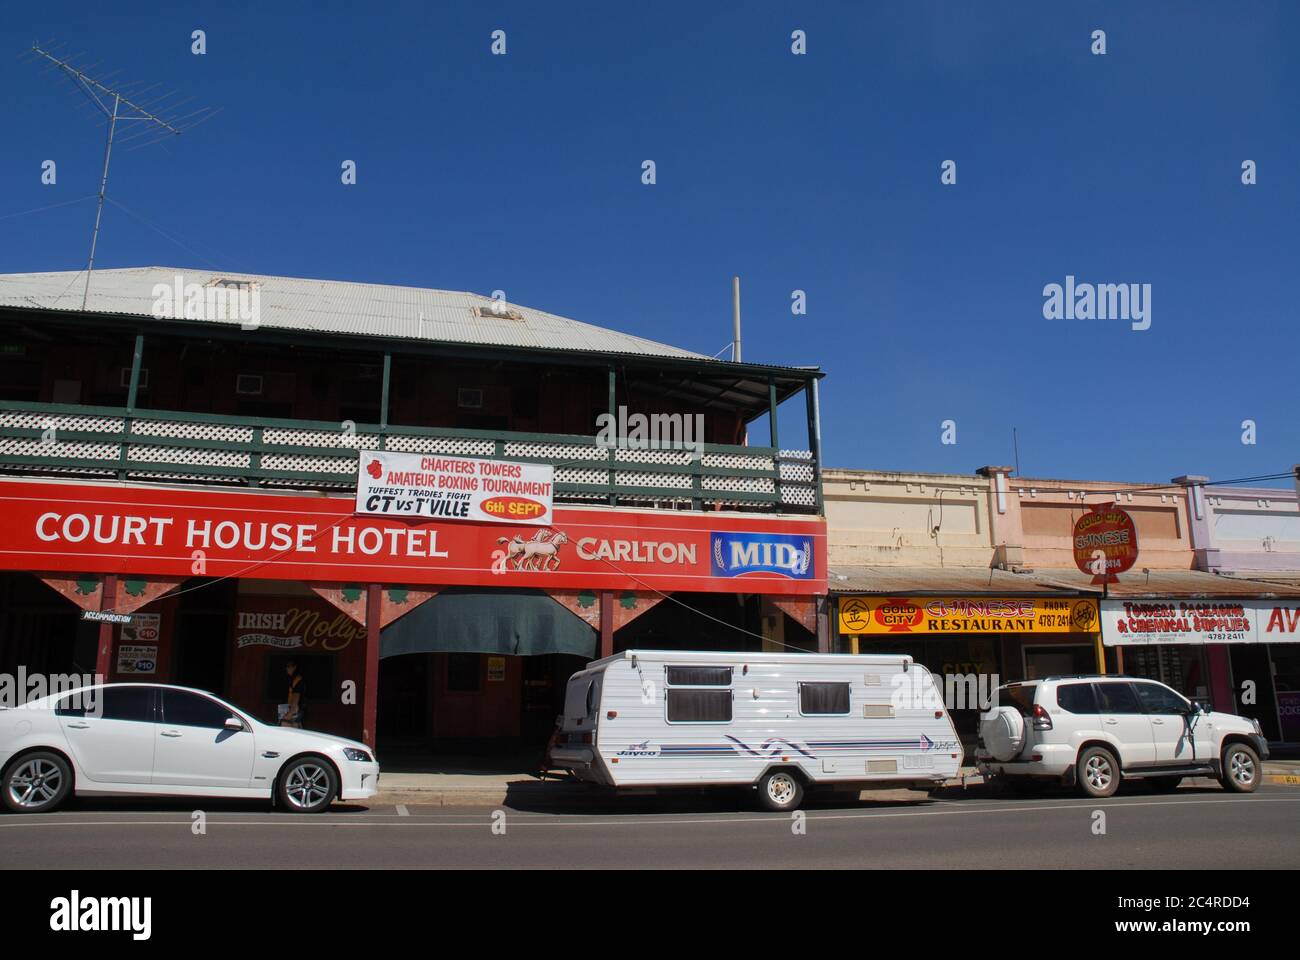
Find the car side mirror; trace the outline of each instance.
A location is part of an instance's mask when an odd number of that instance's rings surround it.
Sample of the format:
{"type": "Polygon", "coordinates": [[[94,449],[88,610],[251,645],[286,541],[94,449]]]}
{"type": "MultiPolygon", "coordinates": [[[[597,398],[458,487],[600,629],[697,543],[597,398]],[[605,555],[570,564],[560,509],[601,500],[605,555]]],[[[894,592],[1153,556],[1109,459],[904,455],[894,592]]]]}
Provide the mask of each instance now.
{"type": "Polygon", "coordinates": [[[238,717],[231,716],[226,719],[224,725],[225,729],[235,731],[242,731],[246,728],[244,724],[238,717]]]}
{"type": "Polygon", "coordinates": [[[1205,704],[1204,704],[1199,701],[1192,701],[1190,712],[1193,715],[1203,715],[1208,713],[1209,711],[1205,704]]]}

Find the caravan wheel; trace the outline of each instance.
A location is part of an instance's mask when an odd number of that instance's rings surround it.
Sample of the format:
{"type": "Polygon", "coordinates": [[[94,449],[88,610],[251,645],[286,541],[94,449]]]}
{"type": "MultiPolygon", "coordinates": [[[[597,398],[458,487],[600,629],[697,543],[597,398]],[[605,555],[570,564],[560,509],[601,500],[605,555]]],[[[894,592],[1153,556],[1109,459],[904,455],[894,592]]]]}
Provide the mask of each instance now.
{"type": "Polygon", "coordinates": [[[790,811],[799,808],[803,795],[803,787],[799,780],[793,773],[783,770],[774,770],[764,775],[757,784],[760,802],[764,808],[778,812],[790,811]]]}

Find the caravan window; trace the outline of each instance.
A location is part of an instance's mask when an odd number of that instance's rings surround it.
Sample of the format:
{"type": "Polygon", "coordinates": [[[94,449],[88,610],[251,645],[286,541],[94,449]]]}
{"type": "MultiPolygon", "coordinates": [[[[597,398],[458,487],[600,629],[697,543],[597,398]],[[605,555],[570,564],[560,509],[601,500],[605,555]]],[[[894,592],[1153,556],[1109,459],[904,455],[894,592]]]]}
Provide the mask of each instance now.
{"type": "Polygon", "coordinates": [[[671,723],[729,723],[732,719],[732,692],[728,690],[694,689],[677,689],[667,689],[665,696],[667,719],[671,723]]]}
{"type": "Polygon", "coordinates": [[[674,686],[730,686],[732,679],[732,668],[711,666],[666,666],[666,684],[674,686]]]}
{"type": "Polygon", "coordinates": [[[850,684],[846,682],[801,682],[799,685],[800,711],[802,715],[847,715],[850,711],[850,684]]]}

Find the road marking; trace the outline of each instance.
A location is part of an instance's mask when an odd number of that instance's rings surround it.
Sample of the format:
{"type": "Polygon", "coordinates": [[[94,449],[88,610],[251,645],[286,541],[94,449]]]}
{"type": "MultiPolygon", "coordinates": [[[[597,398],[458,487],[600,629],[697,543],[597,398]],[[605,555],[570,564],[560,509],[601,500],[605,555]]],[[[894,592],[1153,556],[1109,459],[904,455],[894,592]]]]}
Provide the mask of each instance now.
{"type": "MultiPolygon", "coordinates": [[[[843,814],[809,814],[808,819],[813,821],[886,819],[925,816],[957,816],[965,813],[982,814],[1073,811],[1085,806],[1114,808],[1245,803],[1300,803],[1300,797],[1258,798],[1233,798],[1142,801],[1096,801],[1083,798],[1075,802],[1055,805],[989,807],[940,810],[885,811],[843,814]]],[[[597,827],[651,825],[738,825],[756,823],[790,823],[786,814],[761,816],[729,817],[724,814],[717,817],[698,819],[624,819],[593,816],[581,819],[566,818],[561,815],[511,816],[511,826],[597,827]]],[[[365,818],[327,819],[317,816],[300,818],[290,815],[274,820],[224,820],[209,814],[209,827],[313,826],[396,827],[466,827],[481,829],[489,824],[488,815],[469,822],[426,820],[411,816],[402,822],[386,822],[381,815],[365,818]]],[[[64,820],[57,813],[0,819],[0,827],[83,826],[189,826],[190,820],[64,820]]]]}
{"type": "Polygon", "coordinates": [[[399,803],[396,807],[397,815],[400,817],[409,817],[410,815],[408,810],[406,806],[399,803]]]}

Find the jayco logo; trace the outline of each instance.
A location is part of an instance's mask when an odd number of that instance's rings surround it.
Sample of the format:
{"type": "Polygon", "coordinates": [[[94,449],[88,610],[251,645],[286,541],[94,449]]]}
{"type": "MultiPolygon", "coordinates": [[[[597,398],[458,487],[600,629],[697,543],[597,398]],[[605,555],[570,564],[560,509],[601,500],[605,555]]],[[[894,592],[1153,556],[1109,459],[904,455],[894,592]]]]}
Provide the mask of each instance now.
{"type": "Polygon", "coordinates": [[[68,897],[56,897],[51,902],[50,930],[58,932],[131,932],[133,940],[148,940],[151,935],[151,897],[82,897],[75,888],[68,897]]]}
{"type": "Polygon", "coordinates": [[[1151,283],[1109,284],[1076,283],[1074,275],[1066,275],[1065,284],[1050,283],[1043,287],[1043,315],[1045,319],[1116,320],[1131,321],[1132,330],[1147,330],[1151,324],[1151,305],[1152,287],[1151,283]]]}
{"type": "Polygon", "coordinates": [[[722,532],[713,532],[711,536],[711,563],[713,576],[733,577],[760,572],[774,573],[796,579],[809,579],[813,576],[812,539],[788,534],[765,534],[722,532]]]}

